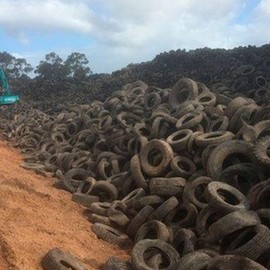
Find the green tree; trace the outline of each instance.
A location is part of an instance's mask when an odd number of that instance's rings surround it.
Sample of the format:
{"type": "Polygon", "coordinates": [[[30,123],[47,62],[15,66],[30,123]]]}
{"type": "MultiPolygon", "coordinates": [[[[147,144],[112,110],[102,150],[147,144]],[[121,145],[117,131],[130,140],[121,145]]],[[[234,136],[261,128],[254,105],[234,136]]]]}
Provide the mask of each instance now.
{"type": "Polygon", "coordinates": [[[9,78],[20,78],[21,76],[25,76],[33,70],[32,66],[24,59],[22,58],[17,58],[13,56],[7,52],[3,51],[5,52],[0,52],[0,65],[5,71],[5,72],[9,78]]]}
{"type": "Polygon", "coordinates": [[[67,75],[67,70],[65,66],[61,57],[54,52],[51,52],[45,55],[45,61],[40,61],[39,65],[36,68],[34,72],[40,77],[46,79],[62,79],[66,77],[67,75]]]}
{"type": "Polygon", "coordinates": [[[64,63],[65,66],[68,73],[68,77],[71,77],[75,79],[82,80],[86,79],[92,72],[89,66],[88,67],[89,62],[87,58],[83,53],[74,52],[69,55],[64,63]]]}

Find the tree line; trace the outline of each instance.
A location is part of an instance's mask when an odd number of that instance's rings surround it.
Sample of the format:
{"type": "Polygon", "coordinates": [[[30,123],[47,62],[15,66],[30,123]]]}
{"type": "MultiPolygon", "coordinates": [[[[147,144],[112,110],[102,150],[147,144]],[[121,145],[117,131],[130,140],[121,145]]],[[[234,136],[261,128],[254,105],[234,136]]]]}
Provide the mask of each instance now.
{"type": "Polygon", "coordinates": [[[36,79],[51,80],[67,79],[68,78],[78,80],[85,80],[93,73],[88,65],[89,61],[85,55],[85,54],[77,52],[73,52],[64,60],[58,55],[54,52],[51,52],[45,55],[45,60],[40,61],[38,66],[34,69],[24,58],[18,58],[5,51],[0,53],[0,67],[4,68],[6,75],[11,79],[27,78],[33,71],[36,75],[36,79]]]}

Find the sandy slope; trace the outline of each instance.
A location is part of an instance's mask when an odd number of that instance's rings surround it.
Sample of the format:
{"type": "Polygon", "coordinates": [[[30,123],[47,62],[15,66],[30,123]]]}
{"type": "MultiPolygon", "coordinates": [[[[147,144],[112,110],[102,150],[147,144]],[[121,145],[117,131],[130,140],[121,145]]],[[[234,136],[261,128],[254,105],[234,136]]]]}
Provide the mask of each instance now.
{"type": "Polygon", "coordinates": [[[71,196],[68,192],[57,189],[52,186],[54,182],[52,178],[40,176],[31,171],[23,169],[20,165],[22,161],[22,156],[17,149],[13,148],[3,141],[0,141],[0,270],[10,269],[21,270],[41,270],[40,261],[43,255],[49,250],[55,247],[58,247],[69,251],[78,257],[91,269],[97,269],[109,256],[114,256],[126,258],[127,256],[125,252],[97,238],[91,230],[91,225],[83,216],[84,208],[71,201],[71,196]]]}

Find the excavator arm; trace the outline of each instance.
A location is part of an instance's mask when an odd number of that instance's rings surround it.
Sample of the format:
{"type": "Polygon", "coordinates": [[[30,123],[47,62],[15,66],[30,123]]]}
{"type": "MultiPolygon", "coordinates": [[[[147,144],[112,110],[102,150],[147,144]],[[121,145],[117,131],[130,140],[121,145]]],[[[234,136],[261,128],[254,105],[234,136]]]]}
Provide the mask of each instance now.
{"type": "Polygon", "coordinates": [[[9,85],[4,72],[2,68],[0,66],[0,78],[3,90],[4,90],[4,95],[10,95],[9,85]]]}
{"type": "Polygon", "coordinates": [[[0,105],[9,105],[14,103],[18,101],[19,100],[19,96],[10,94],[10,90],[9,85],[4,72],[2,68],[0,66],[0,79],[3,91],[3,93],[4,94],[0,95],[0,105]]]}

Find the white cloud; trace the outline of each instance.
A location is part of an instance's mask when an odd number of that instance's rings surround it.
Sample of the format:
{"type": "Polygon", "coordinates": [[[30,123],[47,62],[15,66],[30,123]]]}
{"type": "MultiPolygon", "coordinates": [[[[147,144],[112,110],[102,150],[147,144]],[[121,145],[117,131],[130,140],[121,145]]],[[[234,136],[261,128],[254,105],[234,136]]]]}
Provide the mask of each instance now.
{"type": "Polygon", "coordinates": [[[49,0],[0,0],[0,21],[1,25],[11,29],[20,29],[21,31],[25,29],[34,29],[42,31],[56,29],[82,32],[87,33],[91,32],[92,28],[91,20],[93,19],[94,15],[88,7],[82,2],[75,3],[75,1],[49,0]]]}
{"type": "Polygon", "coordinates": [[[234,40],[234,45],[240,46],[241,45],[262,45],[270,42],[270,31],[269,33],[270,25],[270,0],[261,0],[251,13],[250,19],[248,23],[244,24],[240,24],[234,23],[236,24],[232,26],[231,30],[233,34],[234,40]]]}
{"type": "Polygon", "coordinates": [[[269,20],[270,10],[270,1],[268,0],[262,0],[256,9],[257,15],[260,16],[261,19],[265,19],[269,20]]]}
{"type": "Polygon", "coordinates": [[[31,42],[31,36],[27,36],[28,30],[36,30],[41,34],[57,30],[73,33],[79,33],[89,37],[92,43],[89,47],[86,43],[84,52],[88,56],[94,71],[111,71],[132,62],[139,62],[145,60],[149,60],[156,54],[163,51],[180,48],[193,49],[199,47],[220,47],[231,48],[236,46],[252,44],[260,45],[270,40],[270,35],[268,30],[270,26],[270,0],[261,0],[259,4],[251,13],[251,21],[245,25],[238,23],[237,18],[248,4],[250,0],[199,0],[79,0],[75,1],[69,0],[0,0],[0,24],[6,28],[9,32],[24,44],[31,42]]]}
{"type": "Polygon", "coordinates": [[[183,0],[185,1],[173,0],[170,1],[166,0],[148,0],[141,2],[134,0],[125,1],[123,0],[112,0],[110,1],[102,0],[103,5],[110,11],[111,18],[116,20],[119,25],[124,26],[122,30],[107,37],[108,40],[117,41],[122,45],[131,46],[133,45],[138,46],[151,46],[155,45],[151,41],[155,43],[165,43],[169,45],[174,44],[180,46],[185,45],[190,46],[191,44],[200,45],[199,39],[202,44],[210,44],[217,43],[216,37],[221,46],[225,37],[220,37],[223,35],[222,31],[224,26],[228,24],[239,7],[239,3],[244,1],[226,0],[219,1],[211,0],[204,1],[202,5],[201,0],[183,0]],[[212,33],[214,40],[207,37],[212,33]],[[205,37],[204,33],[209,33],[205,37]]]}

